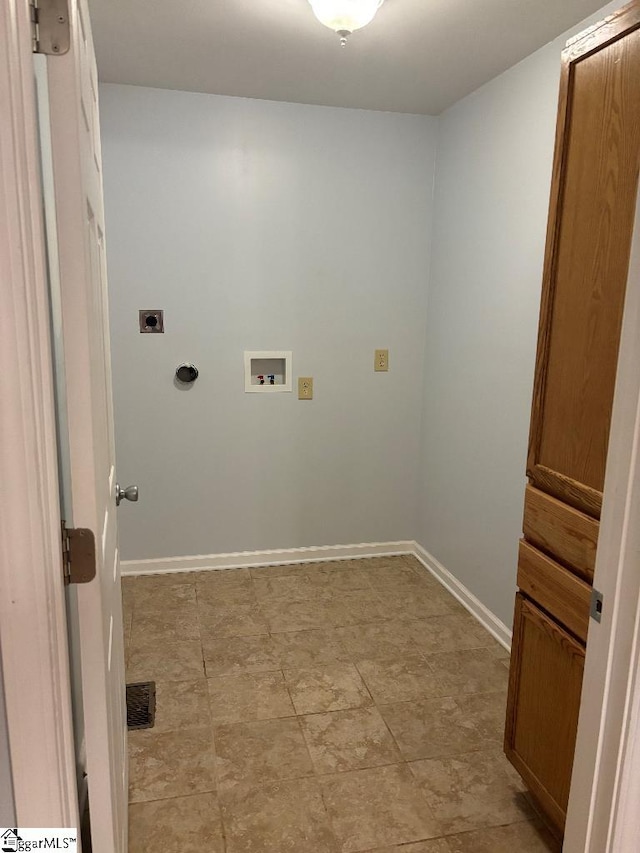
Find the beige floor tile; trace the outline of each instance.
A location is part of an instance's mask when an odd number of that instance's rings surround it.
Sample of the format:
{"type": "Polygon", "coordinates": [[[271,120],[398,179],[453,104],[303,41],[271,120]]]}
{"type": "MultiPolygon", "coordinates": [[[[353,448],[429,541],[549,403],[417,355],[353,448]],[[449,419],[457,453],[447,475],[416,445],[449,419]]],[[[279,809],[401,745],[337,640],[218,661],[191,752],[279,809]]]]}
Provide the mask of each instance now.
{"type": "Polygon", "coordinates": [[[448,756],[486,748],[482,736],[470,715],[463,712],[454,698],[425,699],[380,706],[380,710],[396,741],[404,758],[410,760],[448,756]]]}
{"type": "Polygon", "coordinates": [[[437,697],[443,695],[443,691],[431,668],[423,657],[416,655],[412,657],[408,656],[400,660],[358,660],[357,665],[360,672],[375,701],[380,704],[386,704],[423,698],[437,697]]]}
{"type": "Polygon", "coordinates": [[[123,636],[124,642],[125,663],[128,659],[128,655],[130,643],[134,608],[133,598],[131,594],[123,594],[122,601],[123,636]]]}
{"type": "Polygon", "coordinates": [[[441,835],[439,827],[419,787],[406,766],[400,764],[334,775],[321,778],[323,794],[334,830],[341,845],[342,853],[370,850],[378,847],[427,839],[441,835]]]}
{"type": "Polygon", "coordinates": [[[176,731],[197,728],[202,728],[210,725],[210,714],[206,678],[196,680],[156,682],[156,714],[153,732],[176,731]]]}
{"type": "MultiPolygon", "coordinates": [[[[407,845],[388,847],[376,849],[375,853],[451,853],[451,849],[448,844],[446,838],[440,838],[427,841],[412,843],[407,845]]],[[[518,851],[514,850],[510,853],[518,853],[518,851]]]]}
{"type": "Polygon", "coordinates": [[[389,592],[404,593],[408,594],[412,592],[424,592],[432,590],[438,590],[442,588],[438,581],[424,569],[420,573],[402,564],[370,570],[369,575],[370,583],[377,589],[383,588],[389,592]]]}
{"type": "Polygon", "coordinates": [[[551,853],[560,849],[558,844],[541,824],[530,822],[523,822],[515,824],[451,836],[447,840],[451,853],[551,853]]]}
{"type": "Polygon", "coordinates": [[[367,850],[379,853],[537,853],[547,850],[544,832],[528,822],[534,813],[522,794],[522,783],[501,754],[509,655],[412,555],[246,569],[123,578],[123,612],[128,681],[157,681],[156,728],[131,734],[131,853],[172,852],[242,853],[344,853],[367,850]],[[218,772],[225,831],[221,827],[214,791],[218,772]],[[331,818],[319,792],[322,784],[331,818]]]}
{"type": "Polygon", "coordinates": [[[297,564],[287,564],[281,565],[256,567],[249,570],[252,579],[281,577],[298,575],[306,573],[308,567],[315,564],[295,563],[297,564]]]}
{"type": "MultiPolygon", "coordinates": [[[[450,599],[449,603],[451,612],[454,613],[469,617],[476,625],[480,636],[485,637],[486,635],[491,636],[486,630],[469,612],[464,605],[453,596],[450,596],[450,599]]],[[[445,589],[445,594],[448,594],[445,589]]]]}
{"type": "Polygon", "coordinates": [[[292,575],[255,578],[253,584],[256,595],[259,601],[292,601],[305,600],[315,597],[317,591],[310,581],[308,576],[302,573],[292,575]]]}
{"type": "Polygon", "coordinates": [[[451,601],[452,611],[462,619],[466,620],[469,626],[478,636],[486,641],[486,644],[494,640],[493,636],[487,630],[477,619],[474,615],[455,598],[451,595],[451,601]]]}
{"type": "Polygon", "coordinates": [[[133,645],[145,643],[178,642],[193,640],[199,640],[200,636],[197,608],[195,604],[166,605],[149,608],[138,602],[132,622],[131,641],[133,645]]]}
{"type": "Polygon", "coordinates": [[[185,585],[191,587],[192,592],[195,581],[192,575],[188,572],[165,572],[154,575],[139,575],[134,579],[133,592],[136,601],[151,598],[159,599],[162,595],[162,591],[166,589],[174,589],[179,586],[185,585]]]}
{"type": "Polygon", "coordinates": [[[341,564],[349,563],[367,570],[379,569],[383,569],[391,567],[399,568],[403,568],[405,564],[404,562],[403,555],[384,555],[375,557],[367,557],[346,561],[342,561],[341,564]]]}
{"type": "Polygon", "coordinates": [[[174,586],[180,584],[194,582],[194,574],[187,572],[159,572],[161,573],[139,575],[134,578],[136,592],[143,590],[141,589],[151,590],[159,588],[163,586],[174,586]]]}
{"type": "Polygon", "coordinates": [[[474,630],[470,621],[472,617],[467,618],[461,614],[448,614],[427,619],[408,622],[415,643],[420,652],[424,654],[430,654],[478,648],[486,646],[486,640],[481,639],[474,630]]]}
{"type": "Polygon", "coordinates": [[[370,585],[369,576],[366,570],[359,568],[351,568],[347,570],[324,571],[320,570],[308,573],[308,577],[312,586],[320,590],[328,590],[332,592],[339,592],[362,589],[369,589],[370,585]]]}
{"type": "Polygon", "coordinates": [[[484,645],[491,650],[495,657],[500,660],[509,662],[511,655],[510,650],[507,649],[499,643],[486,632],[488,637],[487,641],[484,645]]]}
{"type": "Polygon", "coordinates": [[[523,795],[524,788],[509,767],[505,758],[496,751],[471,753],[461,756],[412,762],[409,766],[421,785],[436,817],[442,825],[444,834],[454,834],[470,830],[517,822],[530,818],[532,812],[523,795]]]}
{"type": "MultiPolygon", "coordinates": [[[[450,607],[445,611],[441,605],[443,588],[438,582],[429,575],[420,576],[408,574],[393,580],[383,579],[371,582],[372,587],[379,595],[396,599],[408,599],[418,595],[421,599],[435,598],[439,605],[436,612],[452,612],[450,607]]],[[[431,610],[427,608],[427,618],[431,616],[431,610]]],[[[424,613],[424,606],[420,612],[424,613]]]]}
{"type": "Polygon", "coordinates": [[[224,843],[219,809],[217,798],[212,794],[200,794],[191,796],[132,804],[129,809],[129,853],[205,853],[224,853],[224,843]]]}
{"type": "Polygon", "coordinates": [[[372,561],[369,559],[351,559],[349,560],[328,560],[307,564],[305,571],[312,573],[320,572],[337,574],[350,574],[355,571],[365,570],[369,569],[372,561]]]}
{"type": "Polygon", "coordinates": [[[435,676],[446,695],[455,695],[469,693],[490,692],[506,690],[508,679],[503,665],[493,655],[488,649],[479,648],[426,656],[426,660],[432,666],[435,676]]]}
{"type": "Polygon", "coordinates": [[[282,673],[278,672],[255,673],[233,676],[209,678],[208,684],[211,715],[214,722],[220,724],[294,716],[295,712],[282,673]]]}
{"type": "Polygon", "coordinates": [[[170,641],[199,640],[199,633],[196,606],[195,588],[194,584],[169,582],[163,578],[160,582],[144,582],[146,578],[140,578],[131,595],[133,617],[131,627],[131,640],[134,645],[147,645],[170,641]]]}
{"type": "Polygon", "coordinates": [[[371,704],[371,697],[355,666],[349,663],[336,663],[318,667],[285,670],[284,674],[297,715],[327,712],[359,707],[371,704]]]}
{"type": "Polygon", "coordinates": [[[133,575],[121,575],[121,588],[123,596],[132,594],[139,578],[139,576],[133,575]]]}
{"type": "Polygon", "coordinates": [[[292,601],[273,601],[263,602],[261,606],[264,615],[268,622],[270,631],[274,633],[290,632],[320,628],[334,627],[333,614],[330,602],[315,598],[306,600],[292,601]]]}
{"type": "Polygon", "coordinates": [[[282,669],[291,669],[312,667],[333,662],[349,662],[351,657],[341,640],[339,629],[315,629],[282,633],[275,633],[271,635],[275,654],[282,669]]]}
{"type": "Polygon", "coordinates": [[[417,557],[411,554],[406,554],[401,556],[402,562],[409,567],[418,572],[427,572],[427,570],[417,557]]]}
{"type": "Polygon", "coordinates": [[[249,579],[245,582],[218,584],[207,581],[198,582],[195,586],[198,604],[213,607],[242,606],[256,606],[258,602],[253,584],[249,579]]]}
{"type": "Polygon", "coordinates": [[[133,584],[129,583],[125,585],[123,580],[122,587],[122,598],[123,616],[130,618],[133,616],[135,597],[133,584]]]}
{"type": "Polygon", "coordinates": [[[386,587],[384,599],[386,618],[395,619],[426,619],[436,616],[446,615],[454,612],[454,600],[442,587],[422,590],[417,589],[410,595],[405,591],[386,587]]]}
{"type": "Polygon", "coordinates": [[[299,779],[290,781],[278,782],[258,788],[238,788],[221,795],[222,816],[226,832],[227,853],[305,853],[336,853],[338,849],[323,801],[318,782],[314,779],[299,779]]]}
{"type": "Polygon", "coordinates": [[[336,632],[353,660],[400,660],[406,657],[416,657],[418,653],[418,648],[414,640],[412,622],[382,621],[377,623],[336,628],[336,632]]]}
{"type": "Polygon", "coordinates": [[[465,718],[476,728],[486,745],[487,750],[494,746],[501,749],[503,745],[506,714],[506,691],[498,691],[496,692],[482,693],[456,697],[457,702],[465,718]]]}
{"type": "Polygon", "coordinates": [[[332,625],[339,626],[361,625],[380,622],[388,618],[386,604],[372,589],[360,589],[334,592],[330,593],[327,601],[328,617],[332,625]]]}
{"type": "Polygon", "coordinates": [[[238,675],[243,673],[271,671],[281,669],[280,660],[271,636],[267,634],[240,637],[222,638],[209,637],[205,634],[202,641],[206,672],[208,677],[227,675],[238,675]]]}
{"type": "Polygon", "coordinates": [[[229,637],[250,636],[268,633],[269,627],[259,605],[228,604],[223,602],[213,603],[206,601],[198,601],[198,616],[202,637],[229,637]]]}
{"type": "Polygon", "coordinates": [[[162,576],[160,580],[141,577],[138,584],[133,588],[133,597],[139,611],[154,611],[166,609],[174,609],[189,605],[195,605],[196,599],[196,588],[194,583],[185,581],[176,582],[177,574],[162,576]]]}
{"type": "Polygon", "coordinates": [[[310,715],[301,718],[302,728],[316,771],[321,774],[328,774],[391,764],[401,761],[401,756],[391,735],[379,711],[374,707],[368,707],[334,712],[310,715]]]}
{"type": "Polygon", "coordinates": [[[218,726],[214,730],[219,791],[223,791],[241,784],[257,786],[270,782],[313,775],[313,767],[297,718],[286,718],[218,726]]]}
{"type": "Polygon", "coordinates": [[[213,739],[211,728],[206,728],[175,732],[156,732],[152,729],[129,733],[129,787],[130,803],[185,796],[197,793],[212,792],[215,787],[213,739]]]}
{"type": "Polygon", "coordinates": [[[139,645],[131,644],[127,669],[127,683],[150,680],[161,681],[171,681],[190,680],[204,677],[204,666],[200,641],[176,642],[153,642],[147,645],[144,637],[139,645]]]}
{"type": "Polygon", "coordinates": [[[249,570],[245,568],[233,569],[200,571],[192,573],[191,577],[198,585],[203,584],[211,585],[213,587],[222,587],[243,586],[250,585],[251,581],[251,575],[249,570]]]}

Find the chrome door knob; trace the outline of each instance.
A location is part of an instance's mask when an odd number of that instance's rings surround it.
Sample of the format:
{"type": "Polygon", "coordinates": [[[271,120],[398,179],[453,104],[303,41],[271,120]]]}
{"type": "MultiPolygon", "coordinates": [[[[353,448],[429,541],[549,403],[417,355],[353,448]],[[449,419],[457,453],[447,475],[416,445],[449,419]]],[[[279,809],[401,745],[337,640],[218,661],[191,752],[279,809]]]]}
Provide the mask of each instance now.
{"type": "Polygon", "coordinates": [[[116,497],[116,504],[118,507],[123,499],[134,502],[137,502],[139,498],[139,491],[137,485],[131,485],[123,489],[116,483],[115,491],[116,497]]]}

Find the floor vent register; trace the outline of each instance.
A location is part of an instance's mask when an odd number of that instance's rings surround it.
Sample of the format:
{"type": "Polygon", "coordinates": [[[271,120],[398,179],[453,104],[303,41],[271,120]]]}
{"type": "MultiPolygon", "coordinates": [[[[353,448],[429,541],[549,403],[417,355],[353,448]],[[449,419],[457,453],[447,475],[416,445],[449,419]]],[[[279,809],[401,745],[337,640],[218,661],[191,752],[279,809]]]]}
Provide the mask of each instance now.
{"type": "Polygon", "coordinates": [[[135,730],[151,728],[154,726],[156,705],[156,691],[155,682],[146,682],[142,683],[128,684],[126,688],[127,718],[127,725],[129,730],[135,730]]]}

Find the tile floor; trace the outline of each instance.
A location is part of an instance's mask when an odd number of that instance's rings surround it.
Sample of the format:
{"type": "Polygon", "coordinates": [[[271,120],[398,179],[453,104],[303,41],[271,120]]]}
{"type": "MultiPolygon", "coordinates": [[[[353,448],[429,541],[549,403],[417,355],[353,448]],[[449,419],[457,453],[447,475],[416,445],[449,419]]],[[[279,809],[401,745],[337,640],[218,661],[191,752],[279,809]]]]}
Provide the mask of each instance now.
{"type": "Polygon", "coordinates": [[[536,820],[519,779],[501,753],[508,666],[507,654],[412,556],[287,566],[140,577],[123,581],[127,682],[154,680],[157,685],[157,715],[154,729],[130,733],[130,853],[357,853],[539,853],[554,849],[552,840],[536,820]]]}

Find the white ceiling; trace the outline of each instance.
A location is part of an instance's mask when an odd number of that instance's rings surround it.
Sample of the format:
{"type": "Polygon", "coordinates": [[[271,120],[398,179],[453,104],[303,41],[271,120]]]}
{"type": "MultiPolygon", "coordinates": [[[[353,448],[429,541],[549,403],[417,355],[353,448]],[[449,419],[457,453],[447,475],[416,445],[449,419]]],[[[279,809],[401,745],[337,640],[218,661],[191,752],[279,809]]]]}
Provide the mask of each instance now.
{"type": "Polygon", "coordinates": [[[353,34],[346,48],[341,50],[336,35],[316,20],[307,0],[89,0],[100,75],[102,81],[265,99],[434,115],[600,8],[605,0],[386,0],[371,25],[353,34]]]}

